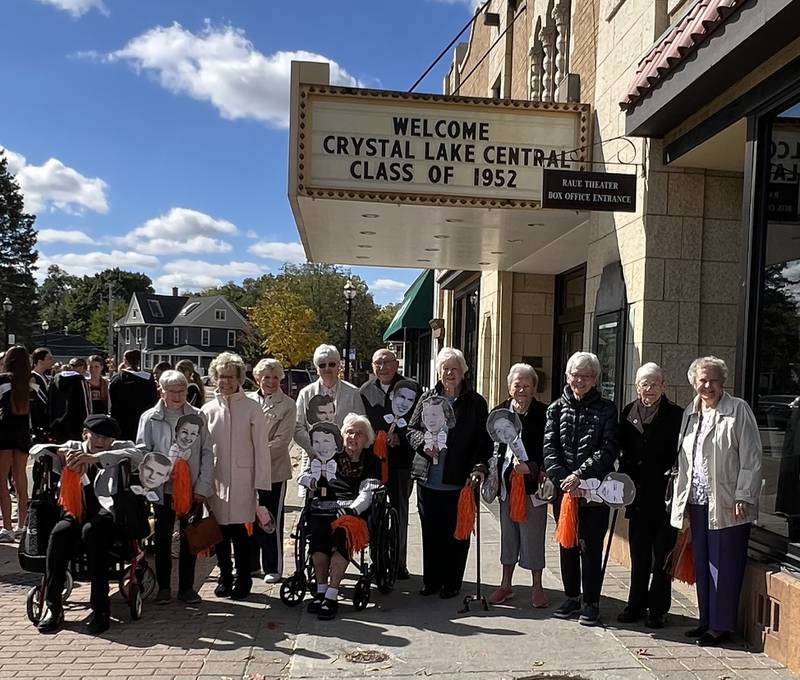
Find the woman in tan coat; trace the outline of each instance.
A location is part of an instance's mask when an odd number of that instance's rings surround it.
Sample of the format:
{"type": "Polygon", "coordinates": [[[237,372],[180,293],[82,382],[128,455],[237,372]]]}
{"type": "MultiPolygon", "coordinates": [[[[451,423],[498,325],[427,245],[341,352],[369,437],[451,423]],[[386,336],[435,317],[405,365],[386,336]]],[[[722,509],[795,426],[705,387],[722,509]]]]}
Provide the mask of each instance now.
{"type": "Polygon", "coordinates": [[[267,428],[262,410],[256,402],[247,398],[242,388],[245,376],[245,364],[237,354],[223,352],[212,361],[209,372],[217,387],[214,399],[204,405],[202,411],[206,415],[213,445],[215,466],[214,472],[215,494],[210,500],[211,507],[222,530],[225,539],[215,547],[220,574],[215,596],[243,599],[249,595],[252,585],[250,570],[250,544],[245,524],[255,522],[257,494],[262,495],[271,488],[270,456],[267,446],[267,428]],[[231,559],[231,542],[234,547],[236,576],[234,580],[231,559]]]}

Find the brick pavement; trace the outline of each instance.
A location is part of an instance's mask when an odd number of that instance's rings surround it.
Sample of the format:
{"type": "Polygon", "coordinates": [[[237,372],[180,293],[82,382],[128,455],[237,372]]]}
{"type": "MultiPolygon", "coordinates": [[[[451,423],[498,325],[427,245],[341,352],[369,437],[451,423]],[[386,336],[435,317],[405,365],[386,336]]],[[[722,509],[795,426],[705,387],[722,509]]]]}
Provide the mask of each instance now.
{"type": "MultiPolygon", "coordinates": [[[[421,584],[416,576],[387,597],[376,593],[368,610],[356,614],[345,599],[336,622],[319,622],[301,609],[286,608],[277,598],[277,587],[257,582],[254,595],[245,603],[214,598],[211,559],[199,560],[198,572],[204,603],[192,608],[175,602],[160,608],[146,601],[143,619],[131,623],[126,606],[117,594],[112,599],[113,628],[97,639],[83,633],[81,621],[87,616],[88,584],[78,584],[68,604],[66,629],[53,636],[40,635],[26,619],[25,594],[36,577],[19,571],[14,546],[0,544],[0,678],[162,678],[177,679],[246,678],[250,680],[281,678],[373,677],[390,678],[474,676],[481,679],[538,677],[567,672],[587,678],[647,678],[720,680],[738,678],[779,680],[796,677],[764,655],[750,653],[737,643],[725,649],[706,650],[689,644],[682,633],[696,615],[692,590],[677,588],[671,627],[654,633],[640,626],[617,627],[614,621],[627,593],[627,569],[610,563],[601,608],[606,627],[591,629],[551,618],[549,612],[530,608],[525,575],[519,571],[515,580],[516,598],[487,612],[455,613],[460,604],[454,600],[422,599],[415,593],[421,584]],[[377,650],[387,655],[384,661],[361,665],[348,661],[347,653],[356,650],[377,650]]],[[[491,584],[499,582],[499,530],[494,509],[482,508],[484,579],[491,584]]],[[[548,565],[544,581],[554,605],[560,601],[557,548],[548,540],[548,565]]],[[[412,572],[418,573],[421,562],[417,517],[413,517],[410,547],[412,572]]],[[[467,580],[474,579],[474,550],[470,557],[467,580]]],[[[474,589],[474,581],[465,584],[465,592],[474,589]]]]}

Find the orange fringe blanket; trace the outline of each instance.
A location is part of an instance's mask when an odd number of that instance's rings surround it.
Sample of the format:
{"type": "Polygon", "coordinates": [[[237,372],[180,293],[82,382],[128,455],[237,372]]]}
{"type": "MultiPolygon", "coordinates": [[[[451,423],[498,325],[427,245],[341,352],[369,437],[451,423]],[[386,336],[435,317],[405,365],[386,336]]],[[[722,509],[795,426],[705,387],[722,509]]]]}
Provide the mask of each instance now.
{"type": "Polygon", "coordinates": [[[511,479],[510,508],[509,506],[511,520],[516,523],[524,523],[527,519],[527,497],[525,493],[524,475],[512,470],[511,479]]]}
{"type": "Polygon", "coordinates": [[[470,484],[462,488],[459,497],[457,511],[457,519],[454,536],[458,540],[467,540],[472,532],[474,527],[476,512],[475,500],[473,487],[470,484]]]}
{"type": "Polygon", "coordinates": [[[172,500],[173,508],[178,518],[184,518],[189,512],[192,505],[192,487],[190,467],[188,461],[180,457],[175,463],[171,474],[172,488],[172,500]]]}
{"type": "Polygon", "coordinates": [[[59,497],[59,505],[63,508],[65,512],[79,520],[82,520],[84,516],[84,500],[81,479],[81,474],[77,471],[68,467],[64,467],[61,474],[61,479],[59,497]]]}
{"type": "Polygon", "coordinates": [[[563,494],[558,521],[556,528],[555,537],[560,546],[566,548],[573,548],[578,546],[578,515],[579,499],[567,494],[563,494]]]}
{"type": "Polygon", "coordinates": [[[341,529],[345,532],[347,549],[351,558],[356,554],[366,548],[369,542],[369,532],[367,522],[362,518],[352,515],[343,515],[332,522],[331,527],[333,531],[341,529]]]}
{"type": "Polygon", "coordinates": [[[388,481],[389,470],[388,465],[388,434],[384,431],[379,431],[374,442],[373,451],[374,455],[378,458],[381,463],[381,480],[385,485],[388,481]]]}

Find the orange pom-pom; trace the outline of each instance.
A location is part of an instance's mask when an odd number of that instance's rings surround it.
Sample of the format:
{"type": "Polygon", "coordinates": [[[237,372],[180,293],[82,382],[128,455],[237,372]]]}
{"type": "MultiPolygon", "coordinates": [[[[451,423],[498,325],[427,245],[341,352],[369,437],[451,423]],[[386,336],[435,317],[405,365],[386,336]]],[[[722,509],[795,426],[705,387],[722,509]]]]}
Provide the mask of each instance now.
{"type": "Polygon", "coordinates": [[[474,527],[476,512],[475,498],[472,486],[468,485],[461,489],[459,497],[457,512],[457,518],[454,536],[457,540],[467,540],[474,527]]]}
{"type": "Polygon", "coordinates": [[[174,464],[171,475],[172,487],[172,500],[173,508],[178,518],[183,518],[189,513],[192,503],[192,486],[190,466],[186,459],[180,458],[174,464]]]}
{"type": "Polygon", "coordinates": [[[332,522],[331,527],[333,531],[340,529],[345,532],[347,548],[351,557],[365,549],[369,542],[369,531],[367,523],[364,519],[354,515],[343,515],[332,522]]]}
{"type": "Polygon", "coordinates": [[[379,431],[374,442],[373,451],[374,455],[381,461],[381,480],[385,485],[388,481],[388,434],[384,431],[379,431]]]}
{"type": "Polygon", "coordinates": [[[65,512],[77,519],[82,521],[84,514],[84,505],[83,490],[81,480],[81,475],[77,470],[66,467],[62,470],[59,497],[59,503],[65,512]]]}
{"type": "Polygon", "coordinates": [[[510,508],[510,517],[513,522],[520,523],[527,521],[527,497],[525,491],[524,475],[512,470],[511,479],[510,508]]]}
{"type": "Polygon", "coordinates": [[[563,548],[573,548],[578,546],[578,511],[579,503],[578,499],[566,493],[562,499],[555,535],[557,541],[563,548]]]}
{"type": "Polygon", "coordinates": [[[692,544],[690,531],[688,529],[679,532],[675,545],[668,559],[668,573],[676,579],[690,585],[694,585],[696,578],[692,544]]]}
{"type": "Polygon", "coordinates": [[[248,537],[251,537],[253,534],[253,524],[252,522],[248,522],[244,525],[248,537]]]}

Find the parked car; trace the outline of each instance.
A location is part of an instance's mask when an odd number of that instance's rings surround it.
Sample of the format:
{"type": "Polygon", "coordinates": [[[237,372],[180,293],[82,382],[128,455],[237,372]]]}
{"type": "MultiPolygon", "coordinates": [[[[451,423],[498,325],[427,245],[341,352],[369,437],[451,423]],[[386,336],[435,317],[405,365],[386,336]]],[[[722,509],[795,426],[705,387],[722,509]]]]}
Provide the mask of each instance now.
{"type": "Polygon", "coordinates": [[[309,371],[305,369],[293,368],[291,369],[284,369],[284,378],[281,382],[281,389],[295,401],[300,390],[307,385],[314,381],[309,371]]]}

